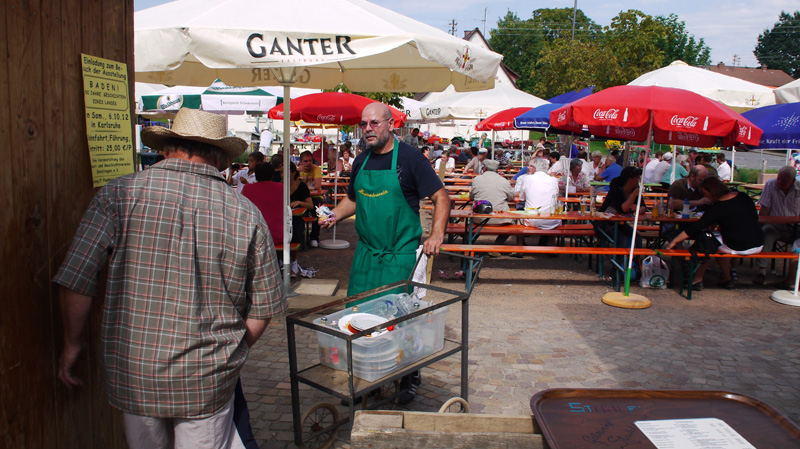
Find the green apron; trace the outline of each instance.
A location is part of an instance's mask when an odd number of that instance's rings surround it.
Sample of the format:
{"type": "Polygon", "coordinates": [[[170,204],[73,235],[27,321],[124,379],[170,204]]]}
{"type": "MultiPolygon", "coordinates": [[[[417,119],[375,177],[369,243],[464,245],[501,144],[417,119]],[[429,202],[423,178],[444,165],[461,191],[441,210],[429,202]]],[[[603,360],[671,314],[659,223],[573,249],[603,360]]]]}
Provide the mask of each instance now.
{"type": "MultiPolygon", "coordinates": [[[[416,261],[416,252],[422,232],[419,215],[409,206],[402,192],[397,173],[398,141],[395,139],[390,170],[365,170],[371,152],[366,157],[362,166],[357,175],[354,186],[356,197],[356,228],[359,238],[352,263],[347,294],[350,296],[395,282],[408,279],[416,261]]],[[[352,304],[360,303],[372,298],[365,298],[352,304]]]]}

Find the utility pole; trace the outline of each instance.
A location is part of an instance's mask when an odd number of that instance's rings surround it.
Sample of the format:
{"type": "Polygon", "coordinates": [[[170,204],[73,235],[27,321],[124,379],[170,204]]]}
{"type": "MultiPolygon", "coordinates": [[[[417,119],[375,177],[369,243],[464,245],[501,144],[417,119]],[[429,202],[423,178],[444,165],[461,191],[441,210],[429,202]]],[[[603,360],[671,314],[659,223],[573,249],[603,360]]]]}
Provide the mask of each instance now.
{"type": "Polygon", "coordinates": [[[575,32],[576,17],[577,7],[577,0],[574,0],[573,16],[572,27],[572,39],[574,42],[575,32]]]}
{"type": "Polygon", "coordinates": [[[457,21],[454,19],[451,20],[451,24],[450,34],[454,36],[455,36],[456,31],[457,21]]]}
{"type": "Polygon", "coordinates": [[[485,7],[484,10],[484,17],[482,21],[483,23],[483,32],[484,38],[486,35],[486,19],[488,7],[485,7]]]}
{"type": "Polygon", "coordinates": [[[739,64],[741,59],[737,54],[734,54],[733,57],[733,65],[734,67],[738,67],[739,64]]]}

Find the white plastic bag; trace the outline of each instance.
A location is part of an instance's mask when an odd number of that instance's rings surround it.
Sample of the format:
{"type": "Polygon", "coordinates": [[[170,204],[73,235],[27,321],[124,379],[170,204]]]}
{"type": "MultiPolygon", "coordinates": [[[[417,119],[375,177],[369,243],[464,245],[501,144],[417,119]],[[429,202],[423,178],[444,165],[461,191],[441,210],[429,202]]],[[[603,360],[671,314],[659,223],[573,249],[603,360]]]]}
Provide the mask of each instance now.
{"type": "Polygon", "coordinates": [[[640,284],[641,288],[655,288],[666,289],[669,277],[669,269],[668,264],[657,256],[647,256],[642,262],[640,284]]]}

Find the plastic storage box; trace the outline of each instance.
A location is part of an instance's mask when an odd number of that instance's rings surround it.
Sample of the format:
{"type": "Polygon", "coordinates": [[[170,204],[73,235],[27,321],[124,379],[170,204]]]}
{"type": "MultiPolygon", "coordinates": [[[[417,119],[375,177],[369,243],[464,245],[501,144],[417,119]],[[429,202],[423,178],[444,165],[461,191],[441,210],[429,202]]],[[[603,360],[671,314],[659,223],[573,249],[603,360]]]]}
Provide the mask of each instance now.
{"type": "MultiPolygon", "coordinates": [[[[364,336],[352,341],[353,370],[355,376],[368,381],[373,381],[443,349],[444,343],[444,330],[447,306],[416,317],[400,322],[390,330],[382,330],[368,337],[364,336]]],[[[314,320],[314,324],[324,326],[341,335],[351,335],[340,329],[340,320],[354,313],[372,314],[388,319],[398,318],[396,305],[404,295],[392,294],[383,296],[314,320]]],[[[325,366],[340,370],[347,370],[348,358],[346,340],[335,335],[317,331],[320,363],[325,366]]],[[[428,307],[432,304],[422,300],[413,300],[417,305],[411,312],[428,307]]]]}

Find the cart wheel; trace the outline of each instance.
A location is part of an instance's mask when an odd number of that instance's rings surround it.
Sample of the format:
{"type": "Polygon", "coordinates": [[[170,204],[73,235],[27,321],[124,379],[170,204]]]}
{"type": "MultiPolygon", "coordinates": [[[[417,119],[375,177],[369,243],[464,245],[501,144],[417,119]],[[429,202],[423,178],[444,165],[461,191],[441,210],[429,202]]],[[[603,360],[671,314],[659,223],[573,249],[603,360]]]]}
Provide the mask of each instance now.
{"type": "Polygon", "coordinates": [[[439,410],[439,413],[470,413],[469,404],[467,401],[459,397],[454,397],[445,402],[439,410]]]}
{"type": "Polygon", "coordinates": [[[334,405],[329,403],[317,403],[304,413],[301,418],[302,436],[303,445],[299,446],[303,449],[327,449],[332,446],[335,438],[335,433],[338,427],[336,425],[339,421],[339,415],[338,411],[334,405]]]}

